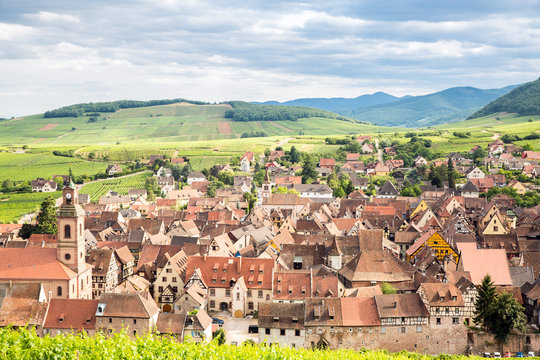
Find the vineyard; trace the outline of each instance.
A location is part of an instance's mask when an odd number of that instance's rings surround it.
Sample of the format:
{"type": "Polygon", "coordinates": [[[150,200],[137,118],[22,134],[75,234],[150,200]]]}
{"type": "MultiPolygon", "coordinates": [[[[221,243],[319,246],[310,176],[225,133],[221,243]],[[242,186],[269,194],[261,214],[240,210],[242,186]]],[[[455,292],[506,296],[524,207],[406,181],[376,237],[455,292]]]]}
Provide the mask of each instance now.
{"type": "Polygon", "coordinates": [[[112,190],[117,192],[121,195],[127,195],[129,189],[140,189],[145,188],[145,182],[148,177],[152,176],[152,172],[144,172],[124,177],[107,179],[86,184],[81,189],[78,193],[85,194],[89,194],[92,202],[97,202],[101,196],[104,196],[108,191],[112,190]]]}
{"type": "Polygon", "coordinates": [[[79,159],[69,157],[55,156],[47,152],[45,153],[0,153],[0,181],[7,179],[14,181],[24,181],[33,180],[39,177],[49,179],[54,175],[67,175],[71,167],[74,175],[78,176],[83,175],[93,175],[100,172],[104,172],[109,164],[98,162],[91,162],[79,159]]]}
{"type": "Polygon", "coordinates": [[[50,193],[36,193],[10,194],[0,195],[0,223],[15,223],[25,214],[36,211],[43,200],[47,197],[57,198],[61,196],[61,192],[52,192],[50,193]]]}
{"type": "Polygon", "coordinates": [[[71,359],[75,360],[90,359],[94,360],[137,359],[195,359],[199,360],[212,359],[232,360],[237,359],[261,359],[272,360],[277,359],[322,360],[380,360],[393,359],[397,360],[416,359],[423,359],[427,360],[436,359],[454,360],[467,359],[481,359],[473,356],[447,355],[432,356],[405,352],[390,354],[385,351],[361,351],[339,350],[335,351],[323,350],[312,350],[289,348],[274,346],[263,346],[243,345],[239,346],[223,345],[217,345],[214,341],[209,344],[201,345],[187,341],[181,344],[168,336],[162,336],[155,334],[133,338],[128,337],[125,333],[117,334],[107,337],[99,333],[92,337],[85,334],[38,337],[33,331],[22,328],[15,330],[3,327],[0,331],[0,359],[71,359]]]}

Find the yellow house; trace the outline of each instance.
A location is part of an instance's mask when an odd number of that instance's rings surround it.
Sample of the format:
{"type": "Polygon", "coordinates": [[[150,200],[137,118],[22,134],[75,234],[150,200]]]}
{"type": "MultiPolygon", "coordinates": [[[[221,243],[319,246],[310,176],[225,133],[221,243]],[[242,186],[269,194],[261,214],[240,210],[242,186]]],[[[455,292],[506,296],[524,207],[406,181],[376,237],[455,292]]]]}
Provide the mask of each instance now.
{"type": "Polygon", "coordinates": [[[487,223],[483,230],[482,231],[482,235],[505,234],[509,234],[509,233],[505,225],[505,223],[501,218],[498,211],[497,211],[487,223]]]}
{"type": "Polygon", "coordinates": [[[288,216],[279,228],[279,230],[280,232],[285,230],[289,232],[289,233],[293,233],[297,230],[295,230],[296,222],[296,218],[291,217],[293,216],[288,216]]]}
{"type": "Polygon", "coordinates": [[[431,230],[423,235],[415,241],[415,242],[406,252],[408,262],[414,263],[414,258],[417,253],[426,245],[432,248],[435,254],[439,260],[443,260],[445,256],[451,256],[455,263],[458,263],[459,259],[459,255],[441,235],[436,230],[431,230]]]}
{"type": "Polygon", "coordinates": [[[527,192],[527,188],[520,182],[516,180],[512,180],[507,186],[507,187],[516,189],[516,193],[519,195],[523,195],[527,192]]]}
{"type": "Polygon", "coordinates": [[[428,206],[426,202],[422,199],[418,204],[410,215],[410,218],[414,217],[414,215],[420,212],[424,211],[428,209],[428,206]]]}

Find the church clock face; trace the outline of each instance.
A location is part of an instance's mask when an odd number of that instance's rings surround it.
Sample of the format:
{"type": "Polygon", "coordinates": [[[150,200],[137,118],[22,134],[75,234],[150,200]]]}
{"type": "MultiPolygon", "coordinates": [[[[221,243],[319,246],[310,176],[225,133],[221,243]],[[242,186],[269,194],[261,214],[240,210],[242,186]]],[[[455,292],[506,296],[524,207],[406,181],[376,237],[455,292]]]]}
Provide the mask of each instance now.
{"type": "Polygon", "coordinates": [[[71,193],[67,193],[66,195],[66,199],[71,200],[72,196],[71,193]]]}

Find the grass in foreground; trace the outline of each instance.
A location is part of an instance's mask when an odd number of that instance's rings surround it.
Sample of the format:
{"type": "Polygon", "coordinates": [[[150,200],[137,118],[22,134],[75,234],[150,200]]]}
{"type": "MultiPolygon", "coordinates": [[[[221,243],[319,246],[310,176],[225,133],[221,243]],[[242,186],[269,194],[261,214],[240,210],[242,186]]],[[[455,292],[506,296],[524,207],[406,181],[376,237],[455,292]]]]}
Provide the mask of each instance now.
{"type": "Polygon", "coordinates": [[[17,331],[2,327],[0,331],[0,359],[78,359],[106,360],[125,359],[195,359],[199,360],[210,359],[221,359],[225,360],[240,359],[311,359],[315,360],[362,359],[370,360],[389,359],[403,360],[408,359],[473,359],[478,357],[469,357],[458,355],[447,355],[433,356],[404,352],[390,354],[385,351],[361,351],[357,352],[345,350],[333,351],[296,349],[290,348],[255,346],[233,346],[225,345],[219,346],[214,343],[206,345],[198,345],[188,342],[180,343],[166,336],[150,335],[133,339],[124,334],[117,334],[107,338],[99,334],[93,337],[82,335],[70,335],[40,338],[34,332],[23,329],[17,331]]]}

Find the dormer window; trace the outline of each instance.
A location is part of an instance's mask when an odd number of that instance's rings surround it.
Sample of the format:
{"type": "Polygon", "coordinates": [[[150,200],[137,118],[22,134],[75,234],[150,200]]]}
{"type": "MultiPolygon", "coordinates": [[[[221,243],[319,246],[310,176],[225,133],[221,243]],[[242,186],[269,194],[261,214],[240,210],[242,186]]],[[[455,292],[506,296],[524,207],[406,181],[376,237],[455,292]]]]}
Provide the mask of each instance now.
{"type": "Polygon", "coordinates": [[[457,301],[457,296],[452,296],[452,301],[457,301]]]}

